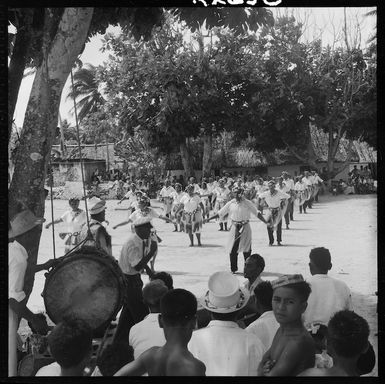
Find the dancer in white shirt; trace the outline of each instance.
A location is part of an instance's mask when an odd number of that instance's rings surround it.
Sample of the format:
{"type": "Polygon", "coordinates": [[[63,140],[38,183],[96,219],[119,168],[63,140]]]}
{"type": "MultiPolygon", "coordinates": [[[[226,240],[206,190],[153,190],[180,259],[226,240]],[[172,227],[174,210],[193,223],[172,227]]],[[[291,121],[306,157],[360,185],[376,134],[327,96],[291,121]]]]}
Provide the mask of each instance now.
{"type": "Polygon", "coordinates": [[[170,217],[172,207],[173,199],[171,195],[175,192],[175,189],[171,186],[171,182],[169,178],[165,180],[165,185],[161,190],[159,194],[160,200],[164,205],[164,214],[166,217],[170,217]]]}
{"type": "MultiPolygon", "coordinates": [[[[283,192],[276,190],[274,181],[270,180],[268,183],[269,190],[263,193],[258,198],[265,201],[270,211],[270,216],[268,221],[267,230],[269,238],[269,245],[272,246],[274,242],[273,230],[276,228],[277,234],[277,245],[281,247],[282,237],[282,210],[284,206],[286,200],[288,200],[290,196],[283,192]]],[[[260,204],[261,200],[257,203],[260,204]]]]}
{"type": "Polygon", "coordinates": [[[251,252],[251,239],[252,241],[251,228],[249,222],[251,213],[257,217],[261,216],[256,206],[250,201],[243,197],[244,189],[235,186],[232,191],[235,198],[230,201],[214,215],[205,220],[205,223],[213,219],[221,216],[228,215],[232,223],[227,249],[230,255],[230,262],[231,272],[235,273],[238,269],[238,253],[243,252],[245,261],[250,256],[251,252]]]}
{"type": "Polygon", "coordinates": [[[182,216],[182,220],[185,232],[188,234],[190,241],[190,246],[194,246],[194,239],[193,235],[195,234],[198,242],[198,246],[201,246],[201,231],[203,222],[202,213],[204,207],[202,203],[201,199],[194,191],[194,186],[195,185],[191,184],[186,187],[187,196],[186,194],[181,200],[181,209],[183,209],[182,216]]]}

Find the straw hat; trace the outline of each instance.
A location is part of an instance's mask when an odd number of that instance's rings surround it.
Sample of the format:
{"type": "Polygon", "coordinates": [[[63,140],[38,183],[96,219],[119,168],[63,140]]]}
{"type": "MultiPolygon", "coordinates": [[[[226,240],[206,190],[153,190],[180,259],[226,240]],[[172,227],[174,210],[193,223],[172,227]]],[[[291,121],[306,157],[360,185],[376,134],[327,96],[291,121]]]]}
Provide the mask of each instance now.
{"type": "Polygon", "coordinates": [[[8,238],[13,238],[23,234],[34,228],[36,226],[41,224],[46,220],[43,218],[39,218],[34,215],[32,211],[28,210],[23,210],[25,211],[20,212],[14,216],[10,222],[10,226],[11,228],[8,233],[8,238]]]}
{"type": "Polygon", "coordinates": [[[271,282],[272,286],[273,290],[274,289],[288,285],[297,283],[304,282],[303,276],[300,274],[294,274],[290,275],[283,275],[276,279],[271,282]]]}
{"type": "Polygon", "coordinates": [[[105,205],[106,203],[106,201],[99,198],[95,196],[93,196],[93,197],[89,199],[87,203],[88,205],[88,210],[90,214],[94,215],[99,213],[106,209],[105,205]]]}
{"type": "Polygon", "coordinates": [[[209,289],[206,293],[204,297],[200,299],[201,305],[206,309],[212,312],[219,313],[231,313],[242,309],[248,302],[250,294],[246,288],[240,286],[238,279],[232,274],[226,271],[219,271],[210,276],[208,284],[209,289]]]}

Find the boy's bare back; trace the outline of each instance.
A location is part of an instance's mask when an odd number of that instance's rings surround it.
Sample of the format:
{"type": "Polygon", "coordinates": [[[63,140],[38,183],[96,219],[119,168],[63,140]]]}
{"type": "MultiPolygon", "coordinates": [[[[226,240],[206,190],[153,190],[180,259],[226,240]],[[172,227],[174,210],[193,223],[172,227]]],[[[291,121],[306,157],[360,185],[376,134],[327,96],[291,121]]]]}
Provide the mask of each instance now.
{"type": "Polygon", "coordinates": [[[175,345],[172,349],[166,345],[162,347],[154,347],[142,354],[147,371],[149,376],[205,376],[206,367],[202,362],[194,357],[187,349],[175,348],[175,345]]]}
{"type": "Polygon", "coordinates": [[[314,367],[315,361],[315,350],[314,341],[305,328],[299,328],[298,331],[293,331],[289,334],[284,334],[280,326],[273,340],[271,348],[266,354],[261,364],[266,366],[264,374],[270,376],[270,375],[287,376],[294,376],[305,370],[305,369],[314,367]]]}

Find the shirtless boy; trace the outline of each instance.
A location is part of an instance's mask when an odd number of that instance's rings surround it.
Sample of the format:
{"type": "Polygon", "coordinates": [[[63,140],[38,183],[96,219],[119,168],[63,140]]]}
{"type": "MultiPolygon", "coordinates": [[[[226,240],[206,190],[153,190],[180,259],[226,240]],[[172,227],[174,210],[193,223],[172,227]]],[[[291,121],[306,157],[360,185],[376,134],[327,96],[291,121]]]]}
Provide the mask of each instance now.
{"type": "Polygon", "coordinates": [[[343,310],[334,314],[328,325],[327,344],[328,353],[333,357],[333,366],[329,368],[311,368],[303,372],[298,376],[359,376],[358,361],[361,355],[366,352],[369,346],[368,340],[369,334],[369,327],[367,321],[357,314],[352,311],[347,310],[343,310]]]}
{"type": "Polygon", "coordinates": [[[314,367],[315,361],[315,347],[313,339],[305,328],[300,317],[307,307],[307,300],[311,291],[310,285],[304,281],[302,275],[284,275],[272,282],[273,290],[272,308],[276,319],[280,325],[274,338],[270,348],[263,357],[258,369],[258,374],[265,376],[294,376],[308,368],[314,367]]]}
{"type": "Polygon", "coordinates": [[[197,300],[192,293],[183,289],[173,289],[166,293],[161,300],[161,313],[159,316],[159,324],[164,330],[166,340],[166,344],[162,347],[153,347],[142,353],[137,359],[120,369],[114,376],[138,376],[148,373],[149,376],[204,376],[206,369],[205,365],[188,351],[187,346],[190,339],[196,323],[197,300]]]}

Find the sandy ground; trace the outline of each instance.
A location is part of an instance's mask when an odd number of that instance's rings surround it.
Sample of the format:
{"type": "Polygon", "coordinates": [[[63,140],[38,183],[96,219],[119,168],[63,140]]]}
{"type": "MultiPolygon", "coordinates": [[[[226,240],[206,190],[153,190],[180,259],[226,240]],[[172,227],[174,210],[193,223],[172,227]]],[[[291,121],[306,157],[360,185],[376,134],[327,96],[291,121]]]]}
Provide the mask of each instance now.
{"type": "MultiPolygon", "coordinates": [[[[308,265],[308,253],[315,246],[325,246],[331,251],[333,267],[329,275],[345,281],[352,291],[354,310],[369,322],[371,331],[370,338],[377,355],[378,348],[377,327],[377,297],[375,293],[377,289],[377,195],[363,195],[337,196],[323,195],[313,209],[309,209],[307,214],[295,213],[289,230],[283,229],[283,247],[269,247],[266,226],[254,217],[251,222],[253,237],[252,252],[261,254],[267,263],[262,278],[271,280],[284,273],[302,273],[305,278],[310,276],[308,265]]],[[[200,296],[205,292],[209,276],[214,272],[220,270],[229,270],[229,258],[225,251],[228,233],[218,231],[218,225],[215,221],[204,225],[202,235],[202,247],[190,247],[187,234],[172,232],[174,226],[156,218],[154,225],[163,241],[160,245],[155,267],[157,271],[165,270],[173,276],[174,286],[187,289],[200,296]]],[[[106,217],[110,223],[108,231],[112,235],[113,255],[117,258],[129,227],[125,225],[113,231],[112,226],[126,218],[127,211],[116,210],[118,200],[108,200],[106,217]]],[[[32,311],[44,311],[44,303],[41,295],[45,280],[43,271],[36,275],[34,288],[29,301],[29,306],[32,311]]],[[[53,257],[52,231],[44,229],[40,243],[39,264],[53,257]]],[[[54,200],[55,219],[59,217],[68,207],[67,201],[54,200]]],[[[56,256],[63,256],[64,242],[57,236],[62,225],[56,225],[56,256]]],[[[51,203],[46,201],[46,220],[51,222],[51,203]]],[[[239,258],[239,271],[243,271],[243,254],[239,258]]],[[[237,276],[241,283],[245,280],[240,272],[237,276]]],[[[377,376],[377,364],[371,375],[377,376]]],[[[146,275],[141,275],[145,283],[149,280],[146,275]]],[[[160,207],[160,203],[153,202],[154,206],[160,207]]],[[[125,207],[124,201],[119,207],[125,207]]],[[[80,206],[84,209],[84,202],[80,206]]]]}

